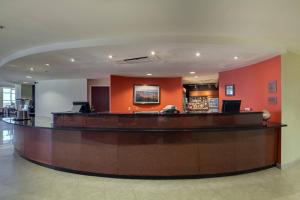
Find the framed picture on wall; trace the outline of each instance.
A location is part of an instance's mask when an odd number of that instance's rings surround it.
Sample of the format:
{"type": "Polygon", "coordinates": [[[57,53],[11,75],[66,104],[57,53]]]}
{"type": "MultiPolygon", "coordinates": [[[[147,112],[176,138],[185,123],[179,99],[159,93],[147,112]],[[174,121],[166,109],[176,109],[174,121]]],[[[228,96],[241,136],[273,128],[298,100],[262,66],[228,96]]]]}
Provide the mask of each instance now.
{"type": "Polygon", "coordinates": [[[233,84],[227,84],[229,85],[225,85],[225,95],[228,96],[234,96],[235,94],[235,85],[233,84]]]}
{"type": "Polygon", "coordinates": [[[268,89],[269,93],[276,93],[277,91],[277,81],[275,80],[271,80],[273,81],[269,81],[268,85],[268,89]]]}
{"type": "Polygon", "coordinates": [[[276,105],[277,103],[277,97],[275,96],[270,96],[269,95],[268,100],[269,105],[276,105]]]}
{"type": "Polygon", "coordinates": [[[156,85],[135,85],[134,88],[134,92],[133,96],[134,104],[159,104],[160,102],[160,87],[156,85]]]}

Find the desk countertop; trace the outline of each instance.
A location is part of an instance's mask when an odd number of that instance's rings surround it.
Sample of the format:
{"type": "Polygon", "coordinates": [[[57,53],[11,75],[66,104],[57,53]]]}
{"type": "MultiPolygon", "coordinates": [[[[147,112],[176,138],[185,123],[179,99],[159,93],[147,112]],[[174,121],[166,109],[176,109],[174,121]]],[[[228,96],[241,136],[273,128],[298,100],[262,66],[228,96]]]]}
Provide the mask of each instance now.
{"type": "Polygon", "coordinates": [[[11,124],[20,126],[24,126],[34,128],[44,128],[48,129],[67,130],[89,131],[108,132],[112,131],[116,132],[188,132],[211,131],[222,131],[247,130],[258,129],[275,128],[279,128],[287,126],[288,125],[277,123],[268,123],[266,122],[260,125],[256,125],[232,126],[214,127],[192,128],[166,128],[162,129],[152,128],[98,128],[64,127],[57,127],[53,126],[53,122],[52,122],[51,118],[39,117],[34,117],[29,120],[21,121],[17,121],[13,119],[15,118],[3,118],[2,121],[11,124]]]}
{"type": "Polygon", "coordinates": [[[232,113],[212,112],[184,112],[176,114],[172,114],[152,113],[121,113],[101,112],[95,112],[87,113],[69,112],[52,112],[53,115],[77,115],[94,116],[107,115],[114,116],[112,115],[131,117],[151,117],[156,116],[175,117],[187,116],[204,115],[238,115],[257,114],[263,113],[261,112],[246,112],[232,113]]]}

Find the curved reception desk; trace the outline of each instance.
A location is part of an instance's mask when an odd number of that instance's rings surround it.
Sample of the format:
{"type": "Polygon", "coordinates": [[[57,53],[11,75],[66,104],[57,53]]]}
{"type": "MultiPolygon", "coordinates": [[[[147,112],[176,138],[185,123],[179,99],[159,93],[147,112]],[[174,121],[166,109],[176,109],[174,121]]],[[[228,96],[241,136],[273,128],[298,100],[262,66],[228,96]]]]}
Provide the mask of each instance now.
{"type": "Polygon", "coordinates": [[[107,176],[145,178],[201,177],[234,174],[262,169],[276,165],[278,158],[278,147],[281,124],[264,124],[261,112],[253,112],[249,113],[225,114],[220,113],[202,114],[177,114],[171,115],[149,114],[133,114],[99,113],[84,114],[74,113],[53,113],[53,123],[42,123],[39,118],[28,121],[15,121],[10,118],[3,119],[6,123],[11,123],[14,131],[14,148],[23,157],[29,160],[55,169],[84,174],[107,176]]]}

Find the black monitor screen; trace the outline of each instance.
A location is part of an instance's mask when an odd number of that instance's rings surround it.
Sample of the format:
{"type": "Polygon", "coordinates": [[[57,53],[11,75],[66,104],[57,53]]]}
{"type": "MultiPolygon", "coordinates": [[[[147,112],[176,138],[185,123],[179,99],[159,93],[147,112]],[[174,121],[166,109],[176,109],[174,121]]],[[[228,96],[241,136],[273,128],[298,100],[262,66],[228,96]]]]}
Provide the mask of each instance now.
{"type": "Polygon", "coordinates": [[[225,113],[239,113],[240,111],[241,104],[241,100],[223,100],[222,108],[222,112],[225,113]]]}
{"type": "Polygon", "coordinates": [[[89,102],[73,102],[73,105],[81,105],[81,107],[79,111],[79,112],[84,113],[90,113],[91,112],[89,102]]]}

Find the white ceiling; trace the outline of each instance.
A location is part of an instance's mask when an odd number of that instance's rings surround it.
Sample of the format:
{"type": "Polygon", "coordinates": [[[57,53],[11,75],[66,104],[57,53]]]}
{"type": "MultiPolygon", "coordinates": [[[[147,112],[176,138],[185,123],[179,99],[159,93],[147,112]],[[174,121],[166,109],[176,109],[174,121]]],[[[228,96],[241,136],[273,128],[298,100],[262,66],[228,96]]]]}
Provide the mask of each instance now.
{"type": "Polygon", "coordinates": [[[136,76],[143,76],[147,73],[151,73],[155,76],[183,76],[187,82],[215,79],[217,72],[247,65],[273,56],[288,50],[300,53],[300,11],[300,0],[254,0],[250,1],[232,0],[221,1],[213,0],[132,0],[121,1],[93,0],[80,1],[68,0],[54,0],[50,1],[32,0],[1,0],[0,13],[0,25],[7,27],[0,31],[0,78],[12,82],[35,81],[44,79],[83,78],[99,78],[114,74],[136,76]],[[155,50],[160,59],[152,63],[128,65],[116,65],[114,60],[119,59],[149,55],[151,50],[155,50]],[[189,71],[196,71],[199,79],[189,75],[189,71]],[[114,55],[113,61],[107,59],[108,53],[114,55]],[[198,51],[202,54],[198,59],[194,56],[198,51]],[[75,63],[68,62],[71,57],[76,59],[75,63]],[[239,56],[239,60],[234,60],[233,56],[239,56]],[[32,76],[32,80],[27,80],[26,76],[32,76]],[[30,71],[30,67],[34,67],[34,72],[30,71]],[[44,66],[50,62],[50,67],[44,66]]]}
{"type": "Polygon", "coordinates": [[[270,50],[254,49],[232,45],[221,45],[186,43],[156,43],[147,44],[137,45],[124,45],[106,46],[88,47],[54,51],[27,56],[17,59],[6,64],[1,68],[1,74],[5,74],[2,78],[8,80],[13,80],[17,82],[29,82],[48,79],[83,78],[81,77],[94,79],[107,77],[112,74],[118,75],[135,76],[145,76],[149,73],[156,77],[183,76],[185,82],[216,82],[218,72],[242,66],[268,58],[275,55],[270,50]],[[119,60],[142,56],[150,56],[152,62],[128,64],[117,64],[119,60]],[[155,56],[150,55],[151,50],[155,50],[156,54],[155,56]],[[196,52],[202,52],[199,57],[195,56],[196,52]],[[114,55],[112,59],[107,58],[110,54],[114,55]],[[74,58],[76,62],[70,62],[70,58],[74,58]],[[238,54],[239,60],[233,59],[238,54]],[[191,76],[192,71],[197,73],[191,76]],[[50,67],[45,65],[50,63],[50,67]],[[32,77],[30,80],[26,76],[32,77]]]}

